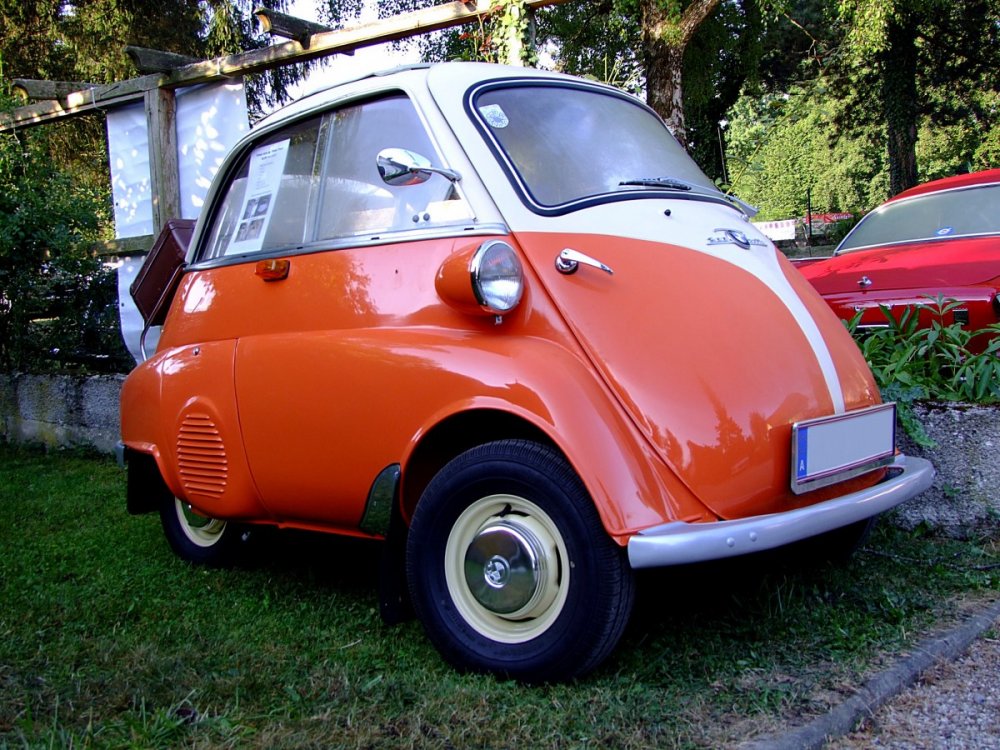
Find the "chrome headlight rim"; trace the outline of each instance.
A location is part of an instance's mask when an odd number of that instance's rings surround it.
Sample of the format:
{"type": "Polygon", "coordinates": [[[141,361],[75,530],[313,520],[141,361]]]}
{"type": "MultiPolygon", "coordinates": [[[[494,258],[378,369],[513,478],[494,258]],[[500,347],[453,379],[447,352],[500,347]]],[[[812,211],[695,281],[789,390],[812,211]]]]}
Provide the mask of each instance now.
{"type": "Polygon", "coordinates": [[[501,240],[490,240],[482,244],[475,252],[470,263],[470,271],[473,291],[477,302],[484,310],[497,315],[502,315],[511,311],[520,303],[524,291],[523,268],[517,254],[511,245],[501,240]],[[503,259],[511,265],[510,274],[511,278],[505,279],[498,277],[491,278],[484,275],[492,265],[491,256],[499,252],[504,254],[503,259]],[[514,283],[515,289],[514,293],[500,294],[490,291],[489,285],[504,281],[514,283]]]}

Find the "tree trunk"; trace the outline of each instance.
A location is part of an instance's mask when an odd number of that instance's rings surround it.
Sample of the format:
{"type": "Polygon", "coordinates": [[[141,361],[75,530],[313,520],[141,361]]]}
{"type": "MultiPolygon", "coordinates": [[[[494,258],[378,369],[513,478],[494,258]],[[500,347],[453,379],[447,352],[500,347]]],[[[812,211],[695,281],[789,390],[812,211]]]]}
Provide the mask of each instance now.
{"type": "Polygon", "coordinates": [[[683,105],[683,92],[682,77],[684,50],[669,45],[653,43],[646,45],[645,71],[646,75],[647,102],[662,118],[672,133],[682,146],[687,147],[687,137],[683,105]]]}
{"type": "Polygon", "coordinates": [[[886,124],[888,157],[891,197],[918,183],[916,151],[918,111],[916,73],[917,64],[916,25],[912,17],[908,15],[891,21],[888,30],[888,43],[882,59],[882,100],[886,124]]]}
{"type": "Polygon", "coordinates": [[[663,119],[682,146],[688,146],[683,103],[683,60],[687,46],[699,26],[720,4],[721,0],[692,0],[682,13],[678,13],[680,0],[639,0],[642,32],[642,49],[646,78],[647,102],[663,119]]]}

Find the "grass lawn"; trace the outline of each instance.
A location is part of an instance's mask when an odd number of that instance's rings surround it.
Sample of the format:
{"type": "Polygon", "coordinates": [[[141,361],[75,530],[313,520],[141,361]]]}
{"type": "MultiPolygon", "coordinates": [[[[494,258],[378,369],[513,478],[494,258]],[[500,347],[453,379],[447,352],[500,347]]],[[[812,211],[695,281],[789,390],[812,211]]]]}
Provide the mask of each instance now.
{"type": "Polygon", "coordinates": [[[786,559],[746,560],[645,574],[640,580],[638,611],[620,647],[597,673],[575,684],[527,687],[489,677],[457,674],[441,661],[415,621],[388,628],[379,619],[375,594],[378,545],[294,533],[275,534],[248,569],[214,570],[193,567],[171,556],[155,516],[128,517],[124,508],[124,473],[108,459],[0,447],[0,747],[147,748],[199,747],[654,748],[723,747],[828,706],[876,666],[955,613],[959,601],[994,595],[1000,582],[1000,552],[995,546],[903,534],[884,521],[864,549],[847,565],[805,568],[786,559]]]}

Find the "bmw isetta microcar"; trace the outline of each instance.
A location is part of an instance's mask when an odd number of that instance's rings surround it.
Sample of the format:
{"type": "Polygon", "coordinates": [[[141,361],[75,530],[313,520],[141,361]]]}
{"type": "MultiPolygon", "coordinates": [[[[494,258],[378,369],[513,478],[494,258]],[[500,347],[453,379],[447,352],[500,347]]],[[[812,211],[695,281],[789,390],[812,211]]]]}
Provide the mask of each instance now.
{"type": "Polygon", "coordinates": [[[470,63],[408,67],[348,82],[300,100],[262,122],[226,157],[168,294],[157,349],[129,375],[122,391],[121,416],[130,512],[159,511],[170,547],[185,560],[219,565],[238,551],[249,530],[266,525],[385,540],[387,590],[405,593],[434,646],[455,666],[531,681],[570,679],[594,669],[615,648],[631,612],[635,569],[728,558],[810,539],[850,543],[880,514],[929,486],[931,464],[896,452],[894,405],[882,403],[868,368],[848,333],[809,284],[748,221],[745,205],[717,190],[644,103],[608,86],[548,72],[470,63]]]}

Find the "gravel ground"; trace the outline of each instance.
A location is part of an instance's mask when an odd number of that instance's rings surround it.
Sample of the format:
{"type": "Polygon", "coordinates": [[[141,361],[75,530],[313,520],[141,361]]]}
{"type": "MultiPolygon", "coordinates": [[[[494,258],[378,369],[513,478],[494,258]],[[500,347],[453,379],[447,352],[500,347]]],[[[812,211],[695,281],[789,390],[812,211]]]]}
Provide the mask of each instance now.
{"type": "MultiPolygon", "coordinates": [[[[864,721],[859,730],[824,745],[831,750],[859,750],[863,748],[891,748],[895,750],[980,750],[1000,748],[1000,618],[970,646],[967,652],[953,661],[943,660],[923,673],[914,685],[880,707],[864,721]]],[[[996,427],[1000,410],[997,406],[923,405],[916,408],[918,418],[937,447],[923,450],[901,435],[901,446],[906,453],[928,457],[939,471],[932,489],[893,512],[891,520],[906,529],[922,523],[942,534],[962,538],[997,534],[1000,518],[1000,464],[995,455],[1000,442],[996,427]]]]}
{"type": "Polygon", "coordinates": [[[805,724],[787,726],[785,730],[739,744],[740,750],[856,750],[867,748],[967,750],[1000,747],[1000,632],[1000,599],[957,603],[955,623],[949,628],[928,637],[856,688],[855,692],[805,724]]]}
{"type": "MultiPolygon", "coordinates": [[[[1000,750],[1000,601],[993,602],[968,619],[960,611],[954,629],[930,638],[858,688],[856,693],[806,725],[787,727],[784,731],[739,746],[747,750],[857,750],[880,747],[895,750],[1000,750]]],[[[925,450],[900,434],[900,446],[905,453],[930,459],[938,471],[932,488],[888,514],[884,520],[908,530],[923,525],[936,534],[962,539],[1000,537],[1000,461],[996,460],[1000,442],[1000,406],[918,405],[916,414],[936,446],[925,450]]]]}
{"type": "Polygon", "coordinates": [[[1000,747],[1000,639],[993,637],[1000,633],[1000,620],[996,620],[993,628],[971,646],[967,653],[955,661],[938,665],[924,674],[915,686],[883,706],[857,731],[827,744],[828,750],[858,750],[870,748],[890,748],[897,750],[984,750],[1000,747]]]}

